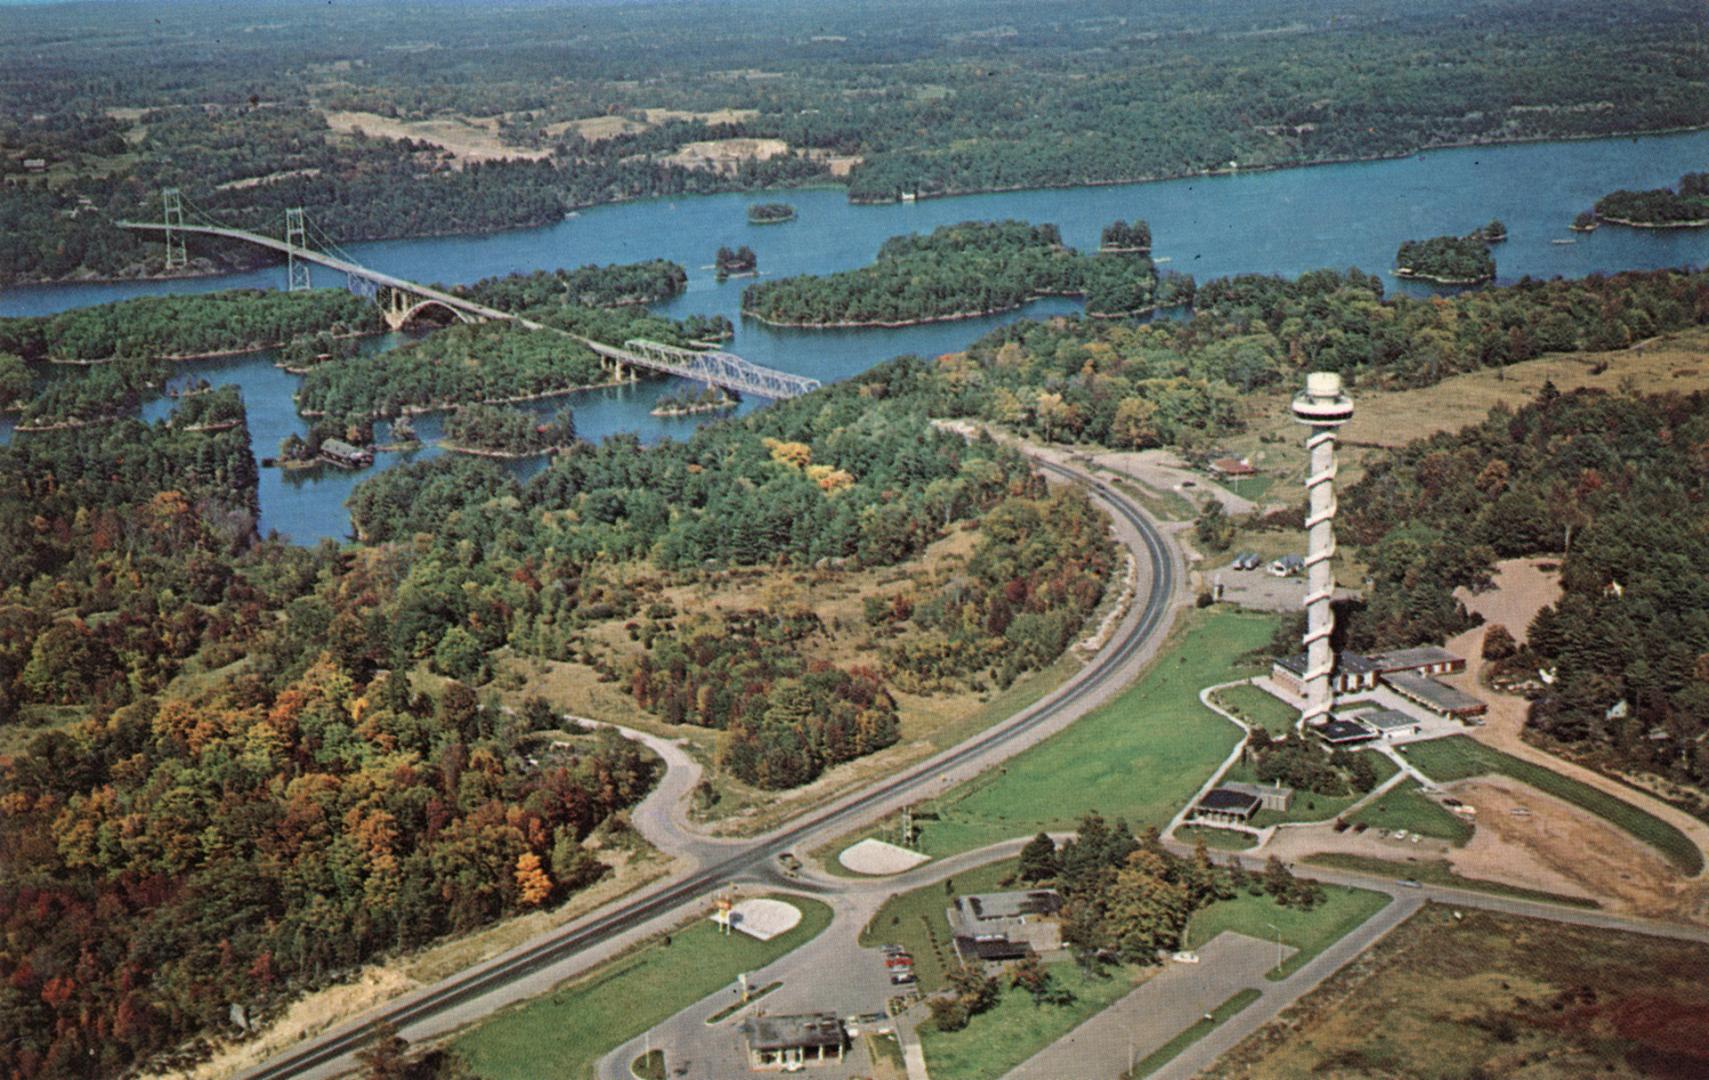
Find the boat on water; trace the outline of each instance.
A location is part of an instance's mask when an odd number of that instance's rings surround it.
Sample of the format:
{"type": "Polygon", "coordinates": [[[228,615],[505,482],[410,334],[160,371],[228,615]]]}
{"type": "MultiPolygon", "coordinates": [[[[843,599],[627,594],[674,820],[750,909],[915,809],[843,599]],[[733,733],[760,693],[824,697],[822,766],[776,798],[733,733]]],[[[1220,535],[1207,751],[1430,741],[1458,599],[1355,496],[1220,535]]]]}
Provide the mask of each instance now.
{"type": "Polygon", "coordinates": [[[1576,238],[1554,238],[1549,242],[1554,245],[1573,245],[1577,243],[1576,238]]]}

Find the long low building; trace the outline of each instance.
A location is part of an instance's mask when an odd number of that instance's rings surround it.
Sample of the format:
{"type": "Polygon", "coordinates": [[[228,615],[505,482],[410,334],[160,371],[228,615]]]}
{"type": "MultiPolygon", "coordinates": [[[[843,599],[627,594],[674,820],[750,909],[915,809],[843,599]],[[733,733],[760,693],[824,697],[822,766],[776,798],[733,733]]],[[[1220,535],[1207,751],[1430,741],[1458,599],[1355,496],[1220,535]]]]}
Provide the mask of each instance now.
{"type": "Polygon", "coordinates": [[[753,1017],[743,1022],[740,1029],[744,1037],[750,1068],[757,1070],[777,1070],[792,1071],[818,1063],[843,1060],[848,1044],[848,1037],[840,1019],[832,1013],[753,1017]]]}
{"type": "Polygon", "coordinates": [[[1384,682],[1397,693],[1418,705],[1441,716],[1466,721],[1485,715],[1488,708],[1486,703],[1471,695],[1428,676],[1409,672],[1385,676],[1384,682]]]}
{"type": "Polygon", "coordinates": [[[1195,818],[1211,823],[1224,824],[1247,824],[1262,807],[1262,801],[1257,795],[1224,787],[1218,787],[1206,793],[1198,802],[1195,809],[1195,818]]]}

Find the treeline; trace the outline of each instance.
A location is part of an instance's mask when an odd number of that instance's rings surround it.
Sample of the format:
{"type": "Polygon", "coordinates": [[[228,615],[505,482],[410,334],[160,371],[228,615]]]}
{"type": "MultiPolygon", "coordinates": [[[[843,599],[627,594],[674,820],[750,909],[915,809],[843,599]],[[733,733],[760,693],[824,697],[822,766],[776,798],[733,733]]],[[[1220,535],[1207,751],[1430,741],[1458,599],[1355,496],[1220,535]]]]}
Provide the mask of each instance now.
{"type": "Polygon", "coordinates": [[[1657,226],[1701,225],[1709,222],[1709,172],[1686,173],[1674,189],[1663,188],[1644,191],[1617,190],[1598,200],[1594,208],[1594,217],[1599,220],[1625,224],[1657,226]]]}
{"type": "Polygon", "coordinates": [[[1516,411],[1498,407],[1484,423],[1416,442],[1375,462],[1345,497],[1340,528],[1357,545],[1375,583],[1365,604],[1347,612],[1347,640],[1354,648],[1438,642],[1472,624],[1451,591],[1484,584],[1496,559],[1561,554],[1563,598],[1536,616],[1525,652],[1508,665],[1527,674],[1549,669],[1555,676],[1532,705],[1529,723],[1538,732],[1617,766],[1701,787],[1709,782],[1709,688],[1704,657],[1709,655],[1709,592],[1700,569],[1709,557],[1709,520],[1703,508],[1709,488],[1699,449],[1709,443],[1709,396],[1672,394],[1646,397],[1585,390],[1561,396],[1547,385],[1538,400],[1516,411]]]}
{"type": "Polygon", "coordinates": [[[472,284],[452,286],[446,291],[491,307],[513,312],[549,305],[569,305],[585,307],[612,307],[650,304],[680,295],[686,287],[687,273],[682,266],[667,260],[657,259],[633,264],[588,265],[577,269],[537,270],[527,274],[516,273],[500,278],[487,278],[472,284]]]}
{"type": "Polygon", "coordinates": [[[1149,223],[1142,219],[1135,219],[1131,222],[1118,220],[1104,227],[1101,232],[1100,243],[1100,250],[1109,251],[1127,251],[1149,253],[1152,245],[1152,236],[1149,223]]]}
{"type": "Polygon", "coordinates": [[[52,315],[0,319],[0,348],[32,360],[102,361],[117,358],[167,358],[256,350],[285,344],[300,336],[324,332],[336,335],[377,332],[383,325],[375,305],[344,290],[323,289],[297,293],[258,289],[235,289],[211,293],[143,297],[75,309],[52,315]]]}
{"type": "Polygon", "coordinates": [[[1085,295],[1089,313],[1114,315],[1149,311],[1157,278],[1149,258],[1140,254],[1109,254],[1087,257],[1063,246],[1055,225],[1032,225],[1018,221],[962,223],[938,228],[927,236],[905,235],[886,240],[871,266],[828,275],[799,275],[750,285],[743,293],[742,311],[771,323],[812,326],[909,324],[1010,310],[1040,296],[1085,295]]]}
{"type": "Polygon", "coordinates": [[[1573,280],[1531,281],[1441,298],[1384,297],[1380,278],[1352,270],[1310,272],[1294,280],[1254,275],[1215,280],[1198,287],[1193,318],[1132,325],[1066,318],[1018,322],[995,330],[962,352],[916,370],[915,392],[936,415],[986,419],[1046,439],[1135,449],[1165,445],[1204,446],[1241,425],[1239,394],[1295,380],[1305,370],[1336,370],[1356,384],[1397,388],[1429,385],[1452,375],[1524,361],[1549,352],[1615,349],[1669,331],[1709,322],[1709,275],[1671,271],[1637,272],[1573,280]]]}
{"type": "Polygon", "coordinates": [[[598,357],[583,345],[558,333],[531,330],[512,323],[491,322],[456,325],[395,349],[372,356],[330,360],[309,369],[296,396],[299,410],[305,414],[344,417],[395,417],[407,411],[424,411],[554,394],[607,381],[598,357]]]}
{"type": "Polygon", "coordinates": [[[692,724],[727,731],[730,737],[720,741],[719,764],[744,782],[769,791],[794,787],[813,781],[824,769],[888,747],[898,740],[897,708],[878,673],[862,669],[846,670],[808,658],[812,640],[825,632],[812,610],[781,612],[750,610],[710,617],[660,633],[634,667],[628,687],[638,703],[673,724],[692,724]]]}
{"type": "Polygon", "coordinates": [[[574,442],[576,437],[573,416],[569,409],[562,409],[549,421],[522,410],[473,404],[460,407],[449,415],[444,423],[449,448],[516,456],[527,456],[566,446],[574,442]]]}
{"type": "Polygon", "coordinates": [[[1421,241],[1407,240],[1400,245],[1395,258],[1396,276],[1421,279],[1447,284],[1476,284],[1495,279],[1495,263],[1481,232],[1468,237],[1440,236],[1421,241]]]}

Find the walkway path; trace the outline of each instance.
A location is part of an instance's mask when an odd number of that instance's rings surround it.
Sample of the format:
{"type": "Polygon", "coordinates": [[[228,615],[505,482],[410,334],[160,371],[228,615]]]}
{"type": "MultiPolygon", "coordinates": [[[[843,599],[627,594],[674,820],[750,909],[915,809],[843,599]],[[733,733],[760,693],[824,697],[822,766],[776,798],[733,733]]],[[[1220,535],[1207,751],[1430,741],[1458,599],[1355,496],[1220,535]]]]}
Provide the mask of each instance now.
{"type": "MultiPolygon", "coordinates": [[[[1198,950],[1200,964],[1174,963],[1006,1075],[1005,1080],[1062,1080],[1067,1077],[1113,1078],[1122,1074],[1132,1063],[1148,1055],[1245,988],[1263,985],[1264,975],[1279,963],[1275,944],[1234,932],[1224,932],[1198,950]]],[[[1284,959],[1296,951],[1290,947],[1283,949],[1284,959]]]]}

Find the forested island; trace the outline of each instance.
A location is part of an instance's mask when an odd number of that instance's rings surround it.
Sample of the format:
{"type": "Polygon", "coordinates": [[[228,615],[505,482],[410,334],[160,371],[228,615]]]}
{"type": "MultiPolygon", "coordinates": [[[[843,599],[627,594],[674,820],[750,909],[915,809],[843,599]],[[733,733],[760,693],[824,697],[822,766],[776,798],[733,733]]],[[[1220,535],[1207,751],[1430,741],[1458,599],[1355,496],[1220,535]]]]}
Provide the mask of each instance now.
{"type": "Polygon", "coordinates": [[[23,433],[78,427],[133,415],[144,399],[164,385],[166,372],[162,362],[137,359],[125,359],[96,367],[71,377],[48,380],[39,393],[25,402],[17,431],[23,433]]]}
{"type": "Polygon", "coordinates": [[[683,267],[667,260],[657,259],[634,264],[588,265],[577,269],[537,270],[527,274],[516,273],[500,278],[487,278],[469,285],[440,286],[450,293],[503,311],[518,311],[549,305],[564,305],[586,307],[616,307],[645,305],[677,297],[686,288],[687,274],[683,267]]]}
{"type": "Polygon", "coordinates": [[[720,387],[707,386],[698,392],[678,391],[661,397],[650,411],[650,415],[657,417],[680,417],[732,409],[741,403],[728,391],[720,387]]]}
{"type": "MultiPolygon", "coordinates": [[[[1237,14],[1172,0],[1131,21],[1089,0],[1007,11],[996,34],[986,4],[952,0],[907,15],[905,49],[890,13],[856,5],[834,12],[757,9],[710,33],[694,6],[650,5],[651,31],[635,35],[624,7],[579,11],[581,35],[565,39],[553,7],[519,9],[498,26],[475,11],[400,12],[340,7],[329,35],[310,13],[284,11],[258,31],[240,10],[212,8],[192,24],[155,19],[145,2],[89,40],[76,13],[34,4],[15,10],[0,60],[22,71],[48,41],[57,65],[0,89],[0,168],[12,182],[0,186],[0,282],[159,274],[160,243],[114,227],[118,218],[158,219],[161,187],[178,186],[192,207],[234,226],[277,232],[286,208],[301,206],[335,242],[549,225],[579,207],[643,197],[842,182],[854,201],[1137,180],[1409,154],[1431,147],[1667,130],[1709,123],[1709,88],[1700,77],[1701,10],[1687,0],[1664,0],[1614,14],[1587,0],[1486,4],[1468,21],[1459,3],[1382,0],[1323,19],[1289,4],[1237,14]],[[432,64],[412,63],[382,45],[404,39],[434,51],[432,64]],[[256,94],[262,85],[295,86],[292,95],[256,94]]],[[[191,241],[192,270],[254,265],[269,257],[248,246],[200,237],[191,241]]]]}
{"type": "Polygon", "coordinates": [[[745,244],[733,249],[722,245],[716,253],[714,261],[717,280],[722,281],[732,276],[753,276],[757,271],[757,254],[745,244]]]}
{"type": "Polygon", "coordinates": [[[1104,227],[1101,232],[1099,251],[1104,252],[1128,252],[1149,253],[1152,245],[1152,237],[1149,224],[1141,219],[1135,219],[1131,222],[1118,220],[1104,227]]]}
{"type": "Polygon", "coordinates": [[[472,404],[463,406],[449,414],[445,422],[446,439],[443,444],[448,450],[481,456],[508,458],[530,457],[565,448],[576,440],[573,415],[569,409],[560,410],[550,421],[543,421],[531,413],[515,409],[472,404]]]}
{"type": "Polygon", "coordinates": [[[1149,257],[1138,253],[1106,253],[1088,257],[1063,246],[1057,226],[1011,222],[969,222],[937,228],[930,235],[903,235],[886,240],[871,266],[829,275],[800,275],[752,285],[743,290],[743,313],[774,325],[809,327],[899,326],[980,316],[1013,309],[1042,296],[1084,296],[1089,314],[1115,316],[1143,313],[1152,309],[1157,276],[1149,257]]]}
{"type": "Polygon", "coordinates": [[[513,323],[493,322],[454,325],[427,337],[374,356],[328,360],[309,369],[297,394],[298,409],[304,416],[393,417],[406,413],[432,411],[472,404],[495,404],[547,397],[610,382],[598,356],[578,342],[561,334],[525,328],[513,323]]]}
{"type": "Polygon", "coordinates": [[[747,211],[747,219],[750,224],[760,225],[781,223],[793,220],[797,217],[796,207],[785,203],[764,203],[751,205],[747,211]]]}
{"type": "Polygon", "coordinates": [[[1404,241],[1396,253],[1394,276],[1449,285],[1472,285],[1494,280],[1496,271],[1495,262],[1481,233],[1466,237],[1441,236],[1422,241],[1404,241]]]}
{"type": "Polygon", "coordinates": [[[375,304],[340,288],[293,292],[246,288],[207,293],[143,297],[75,309],[52,315],[0,319],[0,350],[21,355],[25,360],[70,363],[101,363],[120,358],[182,359],[251,351],[283,345],[305,335],[324,333],[335,337],[379,332],[384,326],[375,304]]]}
{"type": "Polygon", "coordinates": [[[1709,171],[1683,174],[1675,189],[1662,188],[1645,191],[1618,190],[1598,199],[1594,209],[1594,220],[1638,228],[1695,228],[1709,226],[1709,171]]]}

